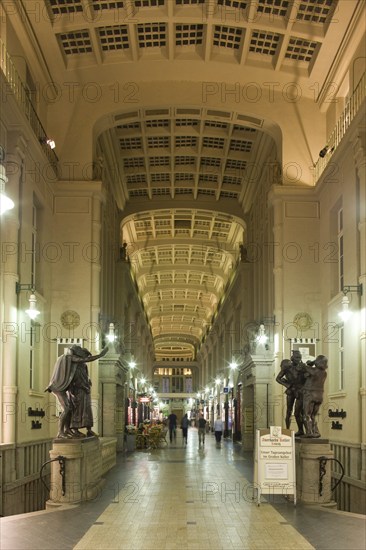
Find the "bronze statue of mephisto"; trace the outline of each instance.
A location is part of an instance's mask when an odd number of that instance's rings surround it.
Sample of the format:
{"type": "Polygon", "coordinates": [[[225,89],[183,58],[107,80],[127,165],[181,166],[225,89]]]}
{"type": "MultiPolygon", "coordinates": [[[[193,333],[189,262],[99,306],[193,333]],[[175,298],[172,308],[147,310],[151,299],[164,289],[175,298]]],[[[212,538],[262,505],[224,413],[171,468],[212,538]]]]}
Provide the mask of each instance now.
{"type": "Polygon", "coordinates": [[[316,420],[316,416],[323,400],[324,386],[327,375],[328,361],[324,355],[318,355],[314,361],[307,361],[306,364],[302,362],[302,357],[300,351],[294,349],[290,360],[284,359],[281,363],[281,368],[279,373],[276,378],[277,382],[286,387],[286,396],[287,406],[285,422],[287,430],[290,428],[291,416],[293,408],[298,430],[295,435],[313,438],[317,438],[321,436],[319,432],[316,420]]]}
{"type": "Polygon", "coordinates": [[[88,437],[97,435],[92,431],[93,423],[93,418],[90,393],[91,389],[91,381],[89,377],[86,363],[96,360],[105,355],[108,351],[108,347],[104,348],[100,354],[93,356],[87,349],[77,345],[72,345],[66,354],[64,354],[57,359],[51,379],[49,384],[45,391],[52,392],[56,397],[62,409],[59,422],[57,438],[73,438],[85,436],[80,430],[80,428],[86,428],[88,437]]]}

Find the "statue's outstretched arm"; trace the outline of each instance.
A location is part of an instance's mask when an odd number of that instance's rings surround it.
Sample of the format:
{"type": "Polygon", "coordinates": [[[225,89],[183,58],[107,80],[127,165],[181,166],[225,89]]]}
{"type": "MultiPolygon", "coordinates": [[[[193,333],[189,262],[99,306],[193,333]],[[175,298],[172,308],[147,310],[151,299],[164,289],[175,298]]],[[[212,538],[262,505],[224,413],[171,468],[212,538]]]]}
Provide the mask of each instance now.
{"type": "Polygon", "coordinates": [[[94,356],[90,355],[90,356],[84,359],[81,360],[84,362],[90,362],[98,359],[102,357],[107,353],[109,349],[107,345],[101,352],[100,354],[94,356]]]}
{"type": "Polygon", "coordinates": [[[72,355],[72,362],[81,363],[91,362],[98,359],[102,357],[107,353],[109,348],[105,347],[101,352],[100,354],[94,356],[90,354],[89,356],[84,357],[80,357],[76,355],[72,355]]]}

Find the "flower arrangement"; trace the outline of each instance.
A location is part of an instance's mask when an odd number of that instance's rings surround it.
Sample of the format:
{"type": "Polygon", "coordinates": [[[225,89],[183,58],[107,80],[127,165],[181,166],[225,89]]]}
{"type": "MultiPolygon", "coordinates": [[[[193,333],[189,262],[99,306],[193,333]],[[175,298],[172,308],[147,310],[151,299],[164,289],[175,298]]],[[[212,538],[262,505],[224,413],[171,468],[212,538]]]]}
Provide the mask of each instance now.
{"type": "Polygon", "coordinates": [[[135,425],[131,424],[125,426],[125,430],[127,434],[131,434],[133,435],[137,433],[137,429],[135,425]]]}

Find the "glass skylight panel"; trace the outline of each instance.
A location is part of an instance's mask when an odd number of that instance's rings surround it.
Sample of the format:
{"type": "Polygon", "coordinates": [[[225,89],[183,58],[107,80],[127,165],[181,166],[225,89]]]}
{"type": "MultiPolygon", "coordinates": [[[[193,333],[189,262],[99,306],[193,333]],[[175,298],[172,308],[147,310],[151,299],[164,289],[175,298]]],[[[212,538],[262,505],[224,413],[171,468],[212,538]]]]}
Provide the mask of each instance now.
{"type": "Polygon", "coordinates": [[[260,13],[268,14],[276,16],[285,17],[288,9],[289,4],[289,0],[258,0],[257,12],[260,13]]]}
{"type": "Polygon", "coordinates": [[[97,29],[102,50],[104,51],[108,51],[125,49],[129,48],[128,30],[126,25],[122,25],[120,26],[116,26],[100,27],[97,29]]]}
{"type": "Polygon", "coordinates": [[[134,0],[134,4],[136,8],[151,8],[155,7],[164,6],[165,0],[134,0]]]}
{"type": "Polygon", "coordinates": [[[205,128],[214,128],[226,130],[229,124],[221,122],[213,120],[206,120],[205,123],[205,128]]]}
{"type": "Polygon", "coordinates": [[[242,181],[240,177],[228,176],[224,176],[223,179],[223,184],[240,185],[241,185],[241,181],[242,181]]]}
{"type": "MultiPolygon", "coordinates": [[[[170,188],[164,188],[158,187],[160,188],[153,188],[152,191],[152,195],[155,196],[165,196],[170,195],[170,188]]],[[[171,231],[166,231],[166,234],[169,234],[170,232],[171,231]]]]}
{"type": "Polygon", "coordinates": [[[216,191],[215,190],[207,189],[199,189],[198,192],[198,196],[204,196],[202,195],[211,196],[215,196],[216,191]]]}
{"type": "Polygon", "coordinates": [[[149,164],[151,167],[158,166],[169,166],[170,164],[170,157],[150,157],[149,160],[149,164]]]}
{"type": "Polygon", "coordinates": [[[220,198],[232,198],[237,199],[238,195],[238,193],[225,191],[221,191],[220,196],[220,198]]]}
{"type": "Polygon", "coordinates": [[[170,121],[166,119],[154,119],[152,120],[146,120],[146,122],[145,123],[147,128],[168,128],[169,126],[170,121]]]}
{"type": "Polygon", "coordinates": [[[92,0],[92,5],[94,10],[98,11],[105,10],[120,9],[124,7],[124,3],[123,0],[92,0]]]}
{"type": "Polygon", "coordinates": [[[140,123],[138,122],[130,122],[132,123],[121,124],[123,125],[119,125],[115,128],[124,130],[126,129],[128,130],[133,129],[140,130],[140,123]]]}
{"type": "Polygon", "coordinates": [[[53,14],[56,15],[67,14],[71,13],[82,12],[83,8],[80,0],[49,0],[50,7],[53,14]]]}
{"type": "Polygon", "coordinates": [[[75,32],[62,33],[58,35],[65,54],[68,55],[87,53],[92,52],[92,46],[90,37],[88,29],[82,29],[84,30],[74,31],[75,32]]]}
{"type": "Polygon", "coordinates": [[[280,35],[276,33],[266,32],[265,31],[253,30],[252,33],[250,42],[249,51],[262,54],[269,55],[275,55],[278,45],[280,41],[280,35]]]}
{"type": "MultiPolygon", "coordinates": [[[[130,190],[129,193],[130,198],[141,197],[148,197],[148,195],[147,190],[143,189],[141,190],[130,190]]],[[[152,234],[151,231],[150,234],[152,234]]]]}
{"type": "Polygon", "coordinates": [[[246,165],[246,161],[235,160],[233,159],[228,159],[226,163],[225,169],[227,170],[232,169],[237,170],[241,170],[245,169],[246,165]]]}
{"type": "Polygon", "coordinates": [[[177,195],[192,195],[192,189],[190,188],[175,188],[174,192],[176,196],[177,195]]]}
{"type": "Polygon", "coordinates": [[[128,158],[123,160],[125,170],[127,168],[143,168],[144,166],[144,158],[140,157],[136,157],[138,158],[128,158]]]}
{"type": "Polygon", "coordinates": [[[179,24],[175,26],[176,40],[176,46],[198,45],[202,44],[203,40],[203,24],[179,24]]]}
{"type": "Polygon", "coordinates": [[[141,149],[142,145],[142,142],[140,137],[135,137],[137,138],[122,138],[118,141],[120,141],[120,146],[122,150],[127,150],[134,149],[132,150],[141,149]]]}
{"type": "Polygon", "coordinates": [[[201,166],[207,166],[216,167],[220,167],[221,165],[221,160],[220,158],[210,157],[202,157],[201,160],[201,166]]]}
{"type": "Polygon", "coordinates": [[[235,124],[233,130],[234,128],[234,131],[244,132],[251,133],[255,133],[258,131],[254,128],[253,128],[245,126],[235,124]]]}
{"type": "Polygon", "coordinates": [[[204,4],[206,0],[175,0],[176,5],[179,6],[195,5],[204,4]]]}
{"type": "Polygon", "coordinates": [[[248,2],[249,0],[248,1],[240,0],[217,0],[217,4],[219,5],[228,7],[233,8],[245,10],[247,8],[248,2]]]}
{"type": "Polygon", "coordinates": [[[235,151],[250,152],[252,147],[252,143],[251,141],[241,140],[232,139],[230,143],[230,151],[235,151]]]}
{"type": "Polygon", "coordinates": [[[214,225],[214,229],[216,230],[220,229],[221,230],[225,229],[228,231],[230,230],[231,224],[225,222],[215,221],[214,225]]]}
{"type": "Polygon", "coordinates": [[[134,174],[132,175],[128,175],[127,178],[127,182],[128,184],[139,183],[146,183],[146,175],[144,174],[134,174]]]}
{"type": "Polygon", "coordinates": [[[194,226],[197,227],[204,227],[209,228],[211,224],[211,220],[207,220],[197,219],[196,217],[194,226]]]}
{"type": "Polygon", "coordinates": [[[166,227],[170,227],[171,223],[170,217],[169,219],[156,219],[155,221],[155,225],[157,228],[166,227]]]}
{"type": "Polygon", "coordinates": [[[165,136],[155,136],[153,137],[148,137],[147,141],[148,143],[148,147],[151,148],[165,148],[169,147],[170,139],[169,137],[165,136]]]}
{"type": "Polygon", "coordinates": [[[193,182],[193,174],[189,173],[175,173],[175,181],[178,182],[185,181],[189,182],[193,182]]]}
{"type": "Polygon", "coordinates": [[[214,30],[213,45],[215,46],[234,49],[239,49],[242,37],[243,31],[241,28],[237,28],[233,27],[215,25],[214,30]]]}
{"type": "Polygon", "coordinates": [[[225,140],[224,138],[208,137],[207,136],[203,138],[203,147],[213,148],[218,149],[222,149],[224,148],[225,140]]]}
{"type": "Polygon", "coordinates": [[[175,124],[178,127],[192,126],[195,127],[199,125],[200,121],[197,119],[176,119],[175,124]]]}
{"type": "Polygon", "coordinates": [[[138,41],[140,48],[157,47],[161,47],[166,46],[166,23],[146,23],[137,25],[138,41]]]}
{"type": "Polygon", "coordinates": [[[213,183],[217,183],[217,175],[211,174],[200,174],[199,179],[199,183],[209,183],[207,182],[213,183]]]}
{"type": "Polygon", "coordinates": [[[197,137],[187,136],[176,136],[175,139],[175,146],[178,147],[195,147],[197,144],[197,137]]]}
{"type": "Polygon", "coordinates": [[[286,58],[302,61],[310,62],[318,44],[319,43],[299,38],[291,37],[285,55],[286,58]]]}
{"type": "Polygon", "coordinates": [[[330,13],[332,13],[336,3],[334,0],[307,0],[299,3],[298,11],[296,17],[298,21],[303,21],[315,23],[325,23],[330,13]]]}
{"type": "Polygon", "coordinates": [[[169,182],[170,180],[170,175],[167,173],[154,173],[152,174],[151,175],[151,180],[153,183],[160,182],[169,182]]]}
{"type": "MultiPolygon", "coordinates": [[[[146,229],[151,228],[151,219],[146,218],[142,220],[136,220],[135,223],[135,229],[138,231],[142,231],[146,229]]],[[[152,253],[149,250],[148,254],[152,253]]]]}
{"type": "Polygon", "coordinates": [[[196,158],[191,156],[176,156],[175,159],[175,165],[177,166],[181,166],[186,165],[186,166],[190,165],[190,166],[195,164],[196,158]]]}

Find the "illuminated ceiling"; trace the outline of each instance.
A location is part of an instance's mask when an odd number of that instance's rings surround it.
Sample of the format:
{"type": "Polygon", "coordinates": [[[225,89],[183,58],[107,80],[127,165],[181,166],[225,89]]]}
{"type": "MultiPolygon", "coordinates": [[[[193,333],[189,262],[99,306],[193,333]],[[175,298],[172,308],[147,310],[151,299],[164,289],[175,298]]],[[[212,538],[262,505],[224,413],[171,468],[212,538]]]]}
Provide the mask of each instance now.
{"type": "MultiPolygon", "coordinates": [[[[192,357],[213,316],[238,260],[240,243],[245,242],[246,228],[245,221],[268,163],[282,162],[279,145],[267,129],[268,119],[250,113],[251,98],[247,96],[247,114],[240,103],[239,86],[260,78],[263,83],[285,86],[294,79],[309,99],[320,93],[327,97],[323,87],[338,54],[356,5],[354,0],[340,3],[334,0],[44,0],[44,5],[37,0],[17,1],[17,9],[26,11],[49,73],[62,90],[62,83],[106,85],[113,91],[113,84],[119,76],[123,84],[123,102],[105,113],[105,123],[97,138],[105,160],[119,176],[110,186],[121,211],[121,240],[127,243],[127,252],[152,329],[157,357],[192,357]],[[214,92],[222,108],[208,108],[202,96],[200,104],[187,97],[184,105],[171,106],[169,82],[208,82],[206,93],[214,92]],[[141,102],[138,93],[138,82],[160,83],[165,105],[153,108],[154,100],[141,102]],[[238,104],[237,113],[225,108],[225,94],[227,90],[238,104]]],[[[68,132],[59,125],[66,147],[68,132]]],[[[71,113],[64,125],[73,123],[71,113]]]]}

